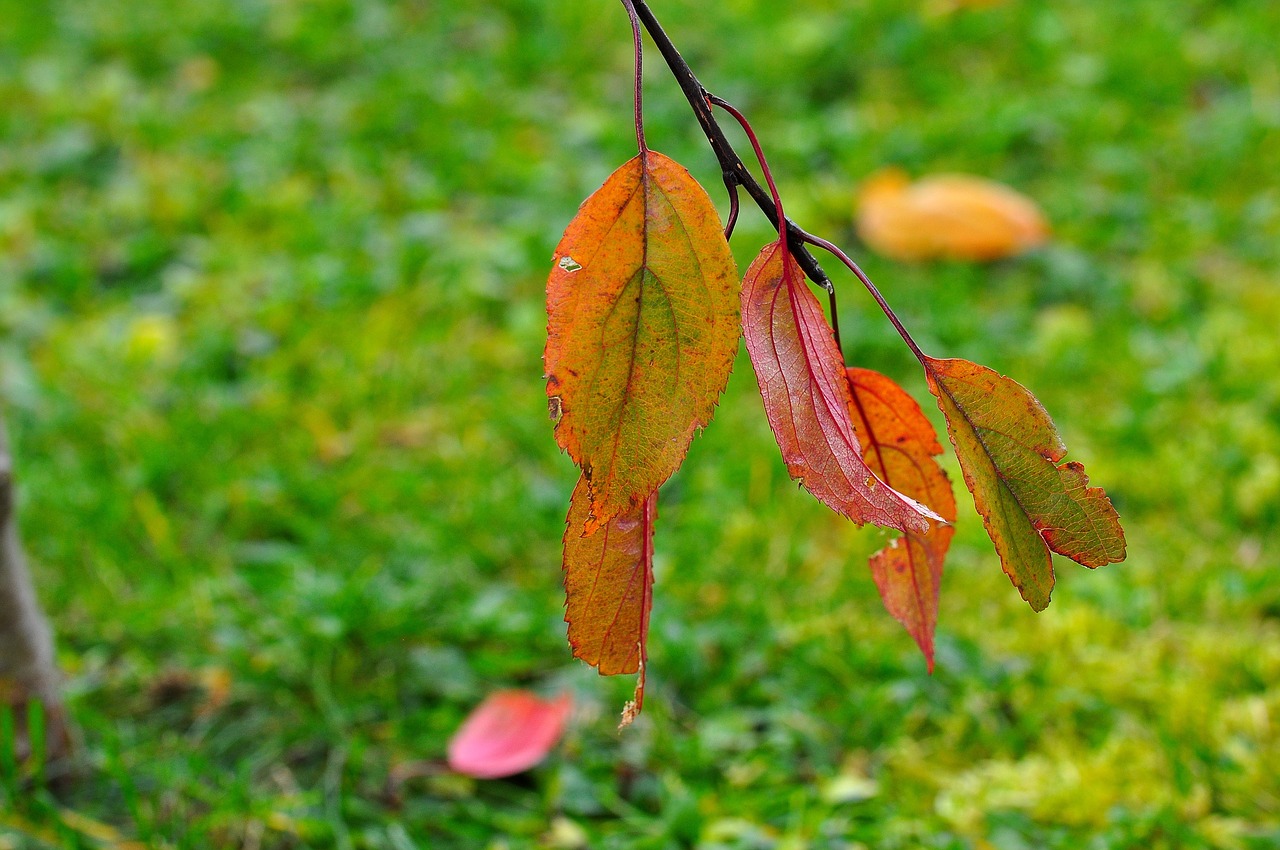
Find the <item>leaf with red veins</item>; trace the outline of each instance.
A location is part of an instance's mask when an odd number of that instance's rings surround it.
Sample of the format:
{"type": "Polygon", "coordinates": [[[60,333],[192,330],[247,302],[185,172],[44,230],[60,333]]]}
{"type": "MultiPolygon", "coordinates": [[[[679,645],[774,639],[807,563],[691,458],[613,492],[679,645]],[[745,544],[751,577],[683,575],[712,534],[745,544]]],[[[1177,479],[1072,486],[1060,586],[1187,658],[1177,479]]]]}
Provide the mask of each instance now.
{"type": "Polygon", "coordinates": [[[547,286],[548,337],[544,355],[549,406],[556,423],[556,440],[591,480],[591,506],[586,528],[590,532],[642,504],[681,464],[695,432],[708,424],[728,378],[739,340],[738,275],[715,208],[706,192],[682,166],[651,150],[623,165],[584,202],[557,246],[547,286]]]}
{"type": "Polygon", "coordinates": [[[942,453],[934,428],[914,399],[894,381],[872,370],[850,367],[846,371],[852,397],[851,416],[859,437],[865,461],[880,480],[909,497],[928,506],[949,524],[931,521],[928,533],[906,532],[873,555],[870,561],[871,572],[887,610],[899,621],[919,645],[931,673],[934,665],[934,638],[943,565],[954,531],[956,504],[949,479],[933,457],[942,453]]]}
{"type": "Polygon", "coordinates": [[[742,290],[743,331],[768,419],[790,474],[824,504],[859,524],[867,522],[904,531],[927,532],[929,518],[939,519],[933,511],[881,482],[863,460],[861,445],[850,416],[851,393],[839,350],[820,306],[783,239],[766,246],[747,271],[742,290]]]}
{"type": "Polygon", "coordinates": [[[588,535],[584,531],[590,507],[589,487],[584,475],[579,481],[571,498],[564,541],[563,573],[566,592],[566,623],[574,656],[597,668],[601,676],[640,672],[634,700],[624,711],[623,726],[631,721],[643,705],[648,625],[652,605],[653,531],[657,510],[657,492],[653,493],[637,507],[618,516],[588,535]]]}
{"type": "Polygon", "coordinates": [[[1067,450],[1047,412],[1035,397],[1020,384],[988,368],[965,360],[925,358],[926,377],[948,424],[948,432],[976,506],[1008,577],[1035,611],[1047,608],[1055,581],[1051,550],[1090,568],[1124,560],[1126,552],[1125,536],[1116,512],[1103,488],[1090,487],[1082,465],[1076,462],[1060,463],[1067,450]]]}

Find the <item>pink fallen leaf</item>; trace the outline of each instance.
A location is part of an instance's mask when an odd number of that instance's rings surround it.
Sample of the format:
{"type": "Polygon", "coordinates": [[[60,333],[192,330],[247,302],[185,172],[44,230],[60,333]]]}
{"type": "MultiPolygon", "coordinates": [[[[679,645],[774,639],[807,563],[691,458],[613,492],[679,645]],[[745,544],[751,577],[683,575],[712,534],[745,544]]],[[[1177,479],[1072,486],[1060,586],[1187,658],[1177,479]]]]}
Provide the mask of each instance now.
{"type": "Polygon", "coordinates": [[[560,739],[565,723],[572,708],[572,698],[567,692],[549,701],[525,690],[503,690],[489,695],[467,718],[448,744],[447,755],[450,768],[456,772],[482,779],[500,778],[520,773],[540,763],[560,739]]]}

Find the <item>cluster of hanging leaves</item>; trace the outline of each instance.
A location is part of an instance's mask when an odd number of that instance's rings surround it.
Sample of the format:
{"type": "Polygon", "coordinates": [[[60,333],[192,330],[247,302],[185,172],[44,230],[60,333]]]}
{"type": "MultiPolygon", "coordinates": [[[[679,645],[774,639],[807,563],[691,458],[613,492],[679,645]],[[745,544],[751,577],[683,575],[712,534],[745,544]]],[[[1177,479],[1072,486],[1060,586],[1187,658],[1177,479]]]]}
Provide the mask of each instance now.
{"type": "MultiPolygon", "coordinates": [[[[547,287],[548,338],[544,356],[549,407],[558,443],[582,471],[569,504],[563,561],[568,636],[574,655],[606,674],[639,673],[635,697],[623,710],[623,726],[643,707],[647,635],[652,602],[654,537],[659,487],[680,467],[695,432],[707,425],[727,381],[741,335],[745,339],[768,419],[791,477],[827,506],[857,524],[872,523],[901,533],[871,558],[869,567],[887,609],[918,643],[932,671],[939,588],[957,510],[950,483],[935,459],[942,451],[933,427],[911,395],[885,375],[846,365],[834,334],[783,234],[766,246],[740,279],[716,210],[706,192],[683,167],[646,147],[638,127],[640,154],[615,171],[582,205],[557,246],[547,287]]],[[[1023,386],[979,364],[924,356],[900,328],[923,367],[928,388],[938,401],[967,486],[1007,575],[1034,610],[1046,608],[1054,584],[1053,551],[1091,568],[1123,560],[1126,547],[1117,514],[1102,489],[1092,488],[1079,462],[1062,462],[1066,449],[1045,410],[1023,386]]],[[[993,241],[984,226],[1007,244],[1032,244],[1040,231],[1011,197],[963,181],[925,187],[913,197],[896,176],[877,190],[892,203],[868,217],[903,257],[948,254],[912,229],[911,216],[937,207],[938,193],[964,196],[972,207],[1012,216],[1012,223],[986,223],[955,256],[988,256],[993,241]]]]}

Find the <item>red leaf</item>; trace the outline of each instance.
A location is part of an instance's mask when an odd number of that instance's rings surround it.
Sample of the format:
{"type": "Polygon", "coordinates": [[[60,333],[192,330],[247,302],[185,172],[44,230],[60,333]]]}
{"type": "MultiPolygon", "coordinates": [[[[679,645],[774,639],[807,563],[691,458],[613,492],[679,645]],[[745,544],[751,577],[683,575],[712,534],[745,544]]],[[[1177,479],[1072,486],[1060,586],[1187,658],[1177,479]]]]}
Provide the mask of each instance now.
{"type": "Polygon", "coordinates": [[[561,737],[565,722],[572,710],[572,699],[567,692],[552,700],[545,700],[530,692],[521,690],[506,690],[490,694],[469,716],[450,741],[447,752],[449,767],[456,772],[483,779],[498,778],[513,775],[529,769],[543,760],[561,737]]]}
{"type": "Polygon", "coordinates": [[[849,414],[851,396],[840,353],[818,302],[806,284],[803,273],[781,239],[765,247],[747,271],[742,290],[743,332],[764,402],[765,412],[791,475],[823,503],[857,523],[868,522],[901,530],[927,531],[931,510],[880,482],[863,460],[860,443],[849,414]]]}
{"type": "Polygon", "coordinates": [[[547,286],[548,338],[544,355],[548,399],[556,424],[556,440],[591,480],[589,532],[640,504],[679,467],[696,430],[707,425],[728,378],[739,340],[737,269],[710,197],[682,166],[651,150],[622,165],[582,206],[559,242],[547,286]]]}
{"type": "MultiPolygon", "coordinates": [[[[846,369],[853,402],[850,410],[867,464],[884,483],[933,509],[949,523],[955,521],[956,507],[949,479],[933,457],[942,453],[935,431],[915,400],[890,378],[868,369],[852,368],[846,369]]],[[[870,567],[885,607],[917,641],[932,673],[934,658],[934,637],[944,559],[954,533],[952,526],[931,521],[926,535],[912,531],[894,539],[870,559],[870,567]]]]}
{"type": "Polygon", "coordinates": [[[986,367],[964,360],[926,358],[925,365],[929,386],[947,420],[948,431],[968,487],[1007,575],[1033,609],[1039,611],[1048,606],[1055,581],[1051,550],[1091,568],[1124,560],[1126,551],[1125,537],[1115,510],[1103,489],[1089,486],[1081,463],[1060,463],[1067,450],[1049,415],[1036,398],[1020,384],[986,367]]]}
{"type": "Polygon", "coordinates": [[[615,518],[589,535],[584,532],[590,505],[587,479],[582,475],[571,498],[564,541],[563,569],[566,592],[566,623],[574,656],[597,668],[601,675],[640,672],[634,701],[624,709],[623,726],[630,722],[643,706],[645,664],[647,657],[647,634],[652,601],[653,532],[657,509],[656,491],[639,506],[615,518]]]}

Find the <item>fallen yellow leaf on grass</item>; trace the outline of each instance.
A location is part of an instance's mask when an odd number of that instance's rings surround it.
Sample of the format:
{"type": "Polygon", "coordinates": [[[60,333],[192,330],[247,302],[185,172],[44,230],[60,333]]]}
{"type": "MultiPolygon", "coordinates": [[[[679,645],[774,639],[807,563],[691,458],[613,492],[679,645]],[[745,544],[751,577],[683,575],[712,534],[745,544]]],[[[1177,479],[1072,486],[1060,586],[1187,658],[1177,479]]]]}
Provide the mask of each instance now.
{"type": "Polygon", "coordinates": [[[899,260],[950,259],[988,261],[1016,255],[1045,243],[1049,234],[1048,224],[1032,200],[1003,185],[986,179],[964,175],[936,175],[911,183],[903,171],[892,167],[876,173],[864,183],[859,193],[856,221],[859,235],[874,251],[899,260]]]}
{"type": "Polygon", "coordinates": [[[929,16],[941,16],[955,13],[968,9],[973,9],[977,10],[993,8],[1006,4],[1007,0],[928,0],[924,8],[925,14],[929,16]]]}

